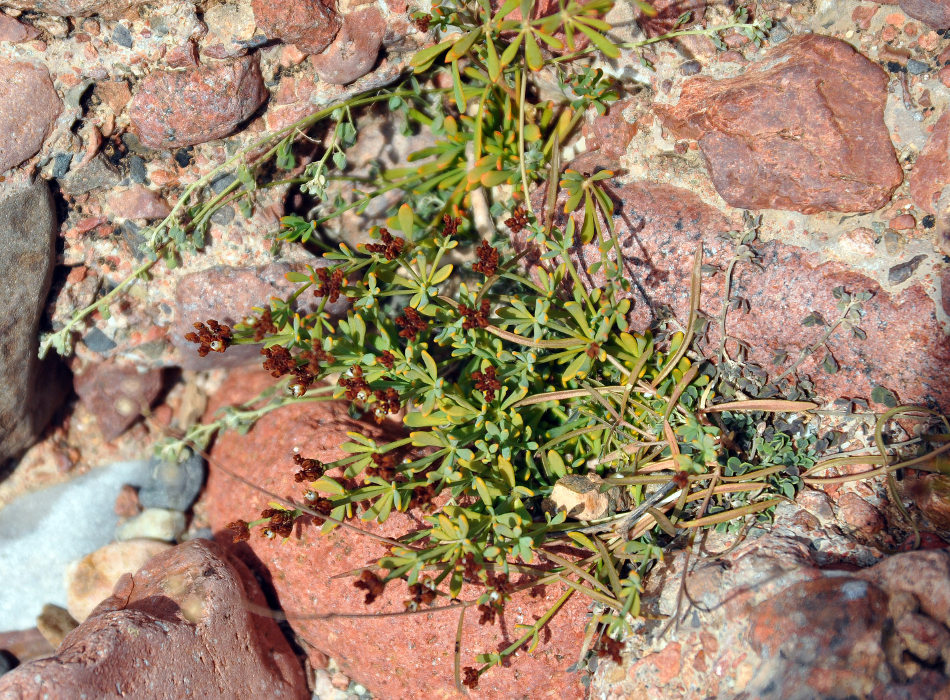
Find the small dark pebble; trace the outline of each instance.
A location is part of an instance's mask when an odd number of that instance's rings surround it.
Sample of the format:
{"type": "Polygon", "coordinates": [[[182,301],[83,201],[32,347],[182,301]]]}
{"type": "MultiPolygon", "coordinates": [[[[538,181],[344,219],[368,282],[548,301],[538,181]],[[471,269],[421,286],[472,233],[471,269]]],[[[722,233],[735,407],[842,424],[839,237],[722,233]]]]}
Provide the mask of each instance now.
{"type": "Polygon", "coordinates": [[[682,63],[679,69],[681,75],[690,76],[698,74],[701,70],[702,66],[698,60],[690,60],[682,63]]]}
{"type": "Polygon", "coordinates": [[[769,33],[769,39],[771,42],[776,44],[781,43],[788,39],[791,35],[790,30],[781,22],[777,22],[769,33]]]}
{"type": "Polygon", "coordinates": [[[54,156],[52,175],[55,180],[63,177],[68,173],[74,155],[70,153],[59,153],[54,156]]]}
{"type": "Polygon", "coordinates": [[[182,148],[175,152],[174,157],[177,164],[181,167],[187,167],[193,162],[192,147],[190,147],[182,148]]]}
{"type": "Polygon", "coordinates": [[[909,59],[907,63],[907,71],[914,75],[924,74],[930,70],[930,66],[926,63],[915,59],[909,59]]]}
{"type": "Polygon", "coordinates": [[[101,354],[108,352],[116,347],[116,343],[98,328],[93,327],[82,338],[83,342],[89,350],[101,354]]]}
{"type": "Polygon", "coordinates": [[[0,676],[16,668],[19,664],[19,660],[12,653],[7,650],[0,650],[0,676]]]}
{"type": "Polygon", "coordinates": [[[887,61],[886,66],[887,70],[893,73],[902,72],[906,68],[896,61],[887,61]]]}
{"type": "Polygon", "coordinates": [[[908,261],[892,267],[888,273],[888,281],[892,284],[899,284],[909,279],[921,262],[926,259],[926,255],[918,255],[908,261]]]}
{"type": "Polygon", "coordinates": [[[227,173],[214,179],[210,184],[212,190],[215,194],[219,194],[225,190],[228,186],[236,180],[236,178],[233,174],[227,173]]]}
{"type": "Polygon", "coordinates": [[[213,213],[210,220],[218,225],[225,226],[231,223],[235,217],[235,212],[233,207],[225,205],[213,213]]]}
{"type": "Polygon", "coordinates": [[[921,220],[921,224],[924,228],[929,229],[934,227],[936,219],[934,214],[928,214],[921,220]]]}
{"type": "Polygon", "coordinates": [[[128,28],[120,23],[115,26],[112,35],[113,41],[117,44],[126,48],[131,48],[133,44],[131,34],[128,28]]]}
{"type": "Polygon", "coordinates": [[[131,178],[135,183],[144,184],[148,181],[147,172],[144,160],[140,156],[134,155],[129,157],[129,173],[131,178]]]}
{"type": "Polygon", "coordinates": [[[139,491],[139,502],[145,507],[163,508],[180,511],[186,511],[198,496],[205,478],[205,467],[203,457],[193,454],[181,463],[168,462],[156,459],[151,460],[149,478],[139,491]]]}

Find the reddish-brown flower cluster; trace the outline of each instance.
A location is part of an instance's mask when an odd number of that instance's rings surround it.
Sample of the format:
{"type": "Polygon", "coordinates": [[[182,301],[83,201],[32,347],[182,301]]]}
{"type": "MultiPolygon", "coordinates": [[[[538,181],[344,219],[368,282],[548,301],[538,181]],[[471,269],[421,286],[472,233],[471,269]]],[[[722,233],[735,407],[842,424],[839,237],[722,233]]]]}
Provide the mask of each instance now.
{"type": "Polygon", "coordinates": [[[427,484],[422,486],[418,486],[413,489],[413,494],[409,504],[409,508],[417,508],[424,511],[429,512],[434,509],[433,499],[437,494],[437,490],[435,484],[427,484]]]}
{"type": "Polygon", "coordinates": [[[282,346],[273,346],[268,348],[264,348],[259,352],[266,357],[262,364],[263,369],[270,372],[272,376],[276,378],[293,372],[297,366],[295,361],[288,349],[282,346]]]}
{"type": "Polygon", "coordinates": [[[201,358],[212,352],[224,352],[231,343],[232,339],[232,332],[229,326],[221,324],[213,319],[208,319],[205,324],[198,322],[192,324],[196,331],[185,334],[184,338],[188,341],[198,344],[198,354],[201,358]]]}
{"type": "Polygon", "coordinates": [[[682,471],[678,471],[673,475],[672,479],[675,485],[681,490],[687,488],[689,484],[689,480],[687,472],[682,471]]]}
{"type": "Polygon", "coordinates": [[[597,342],[592,342],[585,351],[589,358],[596,359],[600,352],[600,346],[597,342]]]}
{"type": "Polygon", "coordinates": [[[380,228],[380,236],[383,243],[377,244],[367,244],[366,249],[373,253],[382,254],[387,260],[391,261],[397,258],[402,252],[405,245],[405,240],[401,238],[395,237],[385,228],[380,228]]]}
{"type": "Polygon", "coordinates": [[[408,586],[408,590],[411,597],[405,603],[406,608],[412,609],[416,609],[421,605],[430,605],[436,599],[436,591],[429,586],[422,583],[417,583],[408,586]]]}
{"type": "Polygon", "coordinates": [[[504,221],[505,225],[514,233],[518,233],[525,229],[529,224],[524,208],[518,206],[512,212],[512,216],[504,221]]]}
{"type": "Polygon", "coordinates": [[[484,372],[476,371],[472,373],[472,378],[475,383],[475,388],[483,392],[484,396],[486,402],[492,402],[495,397],[495,392],[501,389],[501,384],[496,377],[496,370],[492,365],[488,365],[484,372]]]}
{"type": "Polygon", "coordinates": [[[388,482],[392,482],[396,478],[397,472],[396,468],[400,458],[396,451],[391,451],[384,454],[373,454],[371,458],[374,466],[368,466],[365,470],[366,476],[377,476],[388,482]]]}
{"type": "Polygon", "coordinates": [[[343,281],[343,272],[341,268],[318,268],[315,273],[321,283],[314,289],[314,295],[318,297],[327,297],[328,303],[334,303],[339,299],[343,281]]]}
{"type": "Polygon", "coordinates": [[[605,658],[610,657],[616,664],[620,665],[623,661],[622,657],[623,643],[604,635],[600,641],[596,648],[598,657],[605,658]]]}
{"type": "Polygon", "coordinates": [[[395,361],[395,356],[389,351],[384,351],[377,358],[380,363],[388,369],[392,369],[394,365],[395,361]]]}
{"type": "Polygon", "coordinates": [[[448,237],[457,235],[458,228],[462,221],[462,219],[457,217],[451,217],[447,214],[443,216],[443,236],[448,237]]]}
{"type": "Polygon", "coordinates": [[[310,490],[305,493],[304,496],[308,503],[308,507],[312,510],[323,515],[328,516],[332,511],[334,507],[333,503],[330,499],[318,496],[318,494],[314,491],[310,490]]]}
{"type": "Polygon", "coordinates": [[[431,20],[431,16],[427,14],[422,15],[413,19],[413,23],[419,31],[423,33],[428,32],[431,20]]]}
{"type": "Polygon", "coordinates": [[[273,322],[270,308],[268,306],[261,314],[259,318],[255,320],[250,324],[255,329],[254,334],[254,340],[260,341],[269,336],[278,333],[278,328],[273,322]]]}
{"type": "Polygon", "coordinates": [[[368,605],[374,602],[382,593],[385,587],[385,582],[377,575],[373,572],[365,569],[361,574],[359,578],[353,585],[357,588],[366,591],[365,604],[368,605]]]}
{"type": "Polygon", "coordinates": [[[372,391],[369,385],[363,377],[363,369],[359,366],[353,366],[350,372],[351,376],[342,375],[338,380],[338,384],[346,389],[346,398],[352,401],[363,402],[369,399],[372,391]]]}
{"type": "Polygon", "coordinates": [[[249,540],[250,536],[249,522],[239,519],[227,524],[226,529],[233,531],[233,542],[235,543],[249,540]]]}
{"type": "Polygon", "coordinates": [[[459,303],[459,311],[464,320],[462,325],[464,330],[469,330],[475,328],[484,328],[488,326],[489,322],[488,318],[491,312],[489,301],[482,299],[479,309],[471,308],[464,304],[459,303]]]}
{"type": "Polygon", "coordinates": [[[494,275],[497,271],[499,264],[499,251],[483,240],[480,245],[476,250],[476,254],[478,258],[478,262],[473,265],[473,271],[482,273],[487,277],[494,275]]]}
{"type": "Polygon", "coordinates": [[[462,684],[472,690],[477,689],[479,678],[479,674],[476,668],[467,666],[463,668],[463,675],[462,684]]]}
{"type": "Polygon", "coordinates": [[[266,508],[261,513],[261,519],[269,518],[269,522],[265,527],[262,533],[265,537],[270,538],[275,536],[283,538],[289,537],[292,534],[295,517],[293,511],[274,508],[266,508]]]}
{"type": "Polygon", "coordinates": [[[301,457],[299,454],[293,454],[293,462],[299,467],[299,471],[294,474],[294,482],[311,482],[320,478],[323,474],[325,470],[325,465],[319,460],[301,457]]]}
{"type": "Polygon", "coordinates": [[[479,573],[483,570],[483,565],[479,563],[473,553],[470,552],[465,554],[462,560],[463,570],[463,578],[469,581],[475,581],[478,577],[479,573]]]}
{"type": "Polygon", "coordinates": [[[477,608],[481,614],[479,621],[479,625],[488,624],[494,624],[495,619],[503,610],[505,601],[510,598],[510,594],[514,591],[514,587],[510,581],[508,575],[503,573],[497,575],[493,572],[489,571],[486,580],[486,584],[493,592],[492,599],[488,602],[478,605],[477,608]]]}
{"type": "Polygon", "coordinates": [[[389,388],[385,390],[377,390],[373,392],[376,399],[376,404],[374,410],[374,416],[377,423],[381,423],[385,418],[387,414],[394,414],[398,413],[401,407],[400,398],[398,392],[393,388],[389,388]]]}
{"type": "Polygon", "coordinates": [[[304,351],[299,356],[307,362],[306,367],[313,375],[319,375],[323,369],[319,363],[334,364],[335,358],[331,353],[324,351],[319,345],[314,345],[311,350],[304,351]]]}
{"type": "Polygon", "coordinates": [[[411,307],[406,307],[402,316],[396,318],[395,322],[402,329],[398,335],[411,341],[415,341],[419,332],[427,329],[427,322],[423,319],[415,308],[411,307]]]}

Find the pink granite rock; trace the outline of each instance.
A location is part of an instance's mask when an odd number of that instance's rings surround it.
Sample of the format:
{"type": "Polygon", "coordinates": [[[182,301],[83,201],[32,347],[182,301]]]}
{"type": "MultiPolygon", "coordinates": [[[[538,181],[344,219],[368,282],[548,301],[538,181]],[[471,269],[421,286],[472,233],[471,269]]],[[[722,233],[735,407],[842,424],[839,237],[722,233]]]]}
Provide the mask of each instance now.
{"type": "Polygon", "coordinates": [[[0,697],[42,697],[65,700],[83,697],[168,697],[310,698],[302,667],[274,620],[252,611],[268,605],[252,575],[240,562],[229,558],[219,546],[206,540],[193,540],[157,555],[134,575],[126,575],[117,583],[113,596],[102,602],[85,622],[67,636],[55,656],[26,663],[0,678],[0,697]]]}
{"type": "Polygon", "coordinates": [[[38,152],[62,109],[62,105],[45,68],[29,63],[0,59],[0,173],[18,165],[38,152]]]}
{"type": "Polygon", "coordinates": [[[0,41],[7,41],[13,43],[17,43],[30,40],[35,38],[39,35],[39,31],[35,27],[20,22],[8,15],[0,13],[0,41]]]}
{"type": "Polygon", "coordinates": [[[900,6],[908,15],[923,22],[934,29],[945,29],[950,28],[950,0],[900,0],[900,6]]]}
{"type": "Polygon", "coordinates": [[[136,421],[158,396],[162,388],[162,370],[140,371],[134,366],[110,360],[90,367],[74,377],[74,388],[81,402],[95,418],[106,441],[114,440],[136,421]]]}
{"type": "Polygon", "coordinates": [[[174,148],[202,143],[229,135],[268,98],[256,56],[246,56],[230,61],[178,71],[162,70],[153,71],[141,81],[129,107],[132,124],[142,143],[150,148],[174,148]]]}
{"type": "MultiPolygon", "coordinates": [[[[319,527],[312,523],[304,525],[284,544],[260,536],[256,529],[249,541],[240,545],[271,581],[292,626],[309,647],[315,666],[327,655],[337,660],[343,673],[370,689],[376,696],[389,698],[460,697],[454,689],[452,667],[457,616],[453,610],[403,618],[395,625],[392,618],[314,619],[314,614],[337,612],[373,613],[403,611],[408,594],[404,583],[391,583],[371,607],[364,603],[365,592],[353,587],[353,578],[330,578],[376,561],[386,550],[377,542],[340,529],[328,536],[319,535],[319,527]]],[[[210,459],[207,488],[200,502],[221,542],[231,542],[232,533],[222,528],[237,518],[253,520],[270,499],[225,474],[221,466],[274,493],[300,498],[302,485],[294,481],[294,447],[304,456],[329,461],[346,455],[340,448],[350,430],[374,439],[393,439],[373,423],[352,421],[343,403],[316,403],[291,406],[266,415],[244,437],[230,431],[217,441],[210,459]]],[[[477,698],[584,698],[579,674],[565,670],[574,663],[583,637],[589,599],[574,595],[552,619],[550,630],[533,653],[518,652],[508,668],[494,668],[479,679],[477,698]]],[[[501,643],[514,641],[515,623],[536,620],[563,591],[548,585],[540,598],[517,594],[506,606],[503,626],[478,624],[478,615],[466,615],[462,665],[474,665],[474,654],[497,650],[501,643]]],[[[275,380],[263,372],[233,372],[209,407],[209,415],[222,404],[248,400],[275,380]]],[[[394,513],[383,526],[358,525],[385,536],[398,536],[417,527],[418,512],[394,513]]],[[[482,589],[466,585],[461,596],[466,599],[482,589]]]]}
{"type": "Polygon", "coordinates": [[[386,30],[386,23],[379,9],[373,5],[356,9],[345,16],[340,30],[331,44],[321,53],[311,58],[312,65],[321,79],[332,84],[343,85],[349,84],[371,71],[377,60],[379,52],[386,30]]]}
{"type": "Polygon", "coordinates": [[[773,208],[812,213],[823,211],[872,211],[884,205],[904,178],[883,120],[887,81],[884,71],[841,40],[818,35],[796,36],[769,52],[763,60],[738,77],[719,80],[700,77],[687,81],[676,106],[657,105],[654,110],[676,137],[698,140],[717,191],[732,206],[750,209],[773,208]]]}
{"type": "Polygon", "coordinates": [[[322,2],[318,0],[252,0],[252,7],[257,25],[269,39],[278,39],[286,43],[292,44],[305,53],[318,54],[328,47],[340,29],[341,21],[335,10],[335,2],[322,2]]]}
{"type": "Polygon", "coordinates": [[[113,215],[120,218],[153,220],[165,218],[170,212],[171,208],[161,195],[140,185],[134,185],[129,188],[113,191],[109,196],[107,201],[113,215]]]}
{"type": "Polygon", "coordinates": [[[143,3],[146,0],[4,0],[4,6],[16,9],[50,15],[68,17],[85,17],[93,15],[99,15],[108,19],[116,19],[130,8],[143,3]]]}
{"type": "MultiPolygon", "coordinates": [[[[825,350],[815,353],[800,366],[797,377],[811,379],[817,395],[827,401],[839,398],[869,398],[874,386],[883,386],[895,392],[901,401],[936,405],[950,410],[950,385],[945,379],[950,360],[950,339],[937,321],[935,304],[917,281],[893,296],[876,282],[839,262],[822,262],[816,253],[775,241],[755,245],[758,267],[739,263],[733,278],[732,296],[748,301],[748,312],[732,311],[727,316],[727,335],[749,345],[747,361],[761,366],[773,379],[798,356],[799,350],[815,343],[825,328],[801,324],[814,311],[831,323],[839,313],[832,291],[841,285],[849,293],[872,292],[858,325],[868,336],[861,340],[839,329],[827,344],[840,369],[833,375],[821,367],[825,350]],[[776,362],[777,353],[785,353],[788,359],[776,362]]],[[[690,191],[668,185],[640,182],[610,187],[618,206],[614,224],[624,256],[624,272],[633,284],[630,322],[639,332],[651,326],[665,309],[685,324],[690,294],[689,276],[696,249],[702,242],[705,262],[721,271],[703,276],[700,310],[714,320],[721,313],[725,269],[735,247],[719,235],[742,225],[704,202],[690,191]]],[[[596,244],[575,248],[575,261],[582,272],[602,258],[596,244]]],[[[718,323],[712,322],[702,346],[708,357],[715,357],[719,343],[718,323]]],[[[605,284],[602,272],[581,276],[585,283],[593,287],[605,284]]],[[[735,345],[730,341],[726,349],[734,353],[735,345]]]]}

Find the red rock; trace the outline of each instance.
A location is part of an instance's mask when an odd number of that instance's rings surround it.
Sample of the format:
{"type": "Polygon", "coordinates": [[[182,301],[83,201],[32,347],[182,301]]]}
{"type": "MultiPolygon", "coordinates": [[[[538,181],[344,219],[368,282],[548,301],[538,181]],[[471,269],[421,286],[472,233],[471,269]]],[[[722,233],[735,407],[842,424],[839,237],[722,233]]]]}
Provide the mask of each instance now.
{"type": "Polygon", "coordinates": [[[92,366],[74,378],[74,388],[82,404],[95,418],[106,441],[113,441],[138,419],[157,397],[162,388],[162,370],[139,372],[136,367],[110,360],[92,366]]]}
{"type": "Polygon", "coordinates": [[[947,187],[950,187],[950,111],[943,114],[937,122],[925,147],[918,157],[910,176],[909,183],[910,192],[914,203],[923,210],[931,214],[936,214],[938,201],[947,187]]]}
{"type": "Polygon", "coordinates": [[[179,71],[155,70],[140,82],[129,109],[132,124],[142,143],[151,148],[174,148],[202,143],[229,135],[268,98],[256,56],[246,56],[235,60],[179,71]]]}
{"type": "MultiPolygon", "coordinates": [[[[950,340],[937,321],[935,304],[919,283],[914,283],[897,295],[888,294],[875,281],[838,262],[821,262],[817,254],[774,241],[755,245],[761,269],[741,264],[735,270],[732,294],[749,302],[749,313],[729,312],[727,334],[750,345],[747,361],[762,367],[773,380],[791,360],[777,366],[772,362],[777,351],[796,359],[799,350],[815,343],[822,332],[820,328],[801,326],[801,321],[815,310],[830,322],[839,315],[832,290],[841,285],[850,293],[867,291],[875,295],[863,305],[865,313],[859,324],[868,337],[861,341],[840,330],[830,339],[830,348],[840,367],[835,375],[821,369],[822,351],[800,365],[798,376],[811,378],[816,394],[825,400],[869,397],[874,386],[882,385],[896,392],[904,403],[934,403],[950,410],[950,385],[944,380],[950,359],[950,340]]],[[[718,236],[721,232],[736,229],[739,225],[689,191],[668,185],[640,182],[610,188],[619,206],[614,225],[625,257],[626,274],[634,283],[629,321],[637,332],[649,328],[666,306],[682,324],[687,320],[692,260],[701,241],[705,252],[704,263],[724,269],[735,250],[718,236]]],[[[722,310],[723,274],[704,276],[700,308],[710,318],[716,319],[722,310]]],[[[602,258],[596,244],[575,249],[575,262],[582,272],[602,258]]],[[[711,324],[702,348],[707,357],[714,358],[719,348],[718,323],[711,324]]],[[[601,287],[605,281],[601,272],[593,276],[581,274],[584,283],[601,287]]]]}
{"type": "Polygon", "coordinates": [[[901,482],[901,490],[913,500],[916,506],[930,521],[934,527],[943,530],[950,530],[950,476],[939,474],[910,471],[901,482]]]}
{"type": "Polygon", "coordinates": [[[0,135],[0,173],[18,165],[38,152],[62,109],[62,105],[45,68],[24,62],[16,62],[0,59],[0,135]]]}
{"type": "Polygon", "coordinates": [[[115,114],[121,113],[125,106],[131,99],[131,92],[125,80],[108,80],[96,84],[94,91],[97,96],[110,107],[115,114]]]}
{"type": "Polygon", "coordinates": [[[934,549],[925,551],[909,552],[890,557],[870,568],[855,574],[891,592],[902,591],[913,594],[920,602],[920,610],[950,628],[950,551],[943,549],[934,549]]]}
{"type": "Polygon", "coordinates": [[[885,527],[885,521],[879,510],[852,491],[842,495],[838,500],[840,518],[848,525],[865,535],[873,535],[879,533],[885,527]]]}
{"type": "Polygon", "coordinates": [[[950,66],[945,66],[937,72],[937,76],[941,83],[946,87],[950,87],[950,66]]]}
{"type": "Polygon", "coordinates": [[[269,39],[278,39],[286,43],[294,44],[305,53],[318,54],[326,49],[340,30],[341,21],[334,9],[335,3],[324,3],[317,0],[252,0],[252,7],[257,25],[269,39]]]}
{"type": "Polygon", "coordinates": [[[133,517],[137,515],[142,511],[142,507],[139,501],[137,488],[129,484],[124,484],[121,488],[114,504],[114,512],[121,518],[125,519],[133,517]]]}
{"type": "Polygon", "coordinates": [[[811,213],[823,211],[873,211],[886,203],[903,178],[883,117],[887,80],[885,72],[841,40],[817,35],[806,35],[793,38],[769,52],[761,63],[737,77],[716,81],[702,76],[686,81],[678,105],[657,105],[654,109],[676,137],[697,139],[704,154],[716,189],[730,205],[747,209],[776,208],[811,213]]]}
{"type": "Polygon", "coordinates": [[[877,7],[872,5],[859,5],[852,10],[851,18],[858,26],[861,29],[867,30],[870,26],[871,20],[877,11],[877,7]]]}
{"type": "MultiPolygon", "coordinates": [[[[334,612],[391,612],[404,610],[405,584],[391,583],[372,607],[364,605],[364,594],[345,578],[330,581],[330,577],[375,562],[386,551],[379,543],[343,530],[322,537],[315,526],[307,524],[284,544],[255,535],[246,544],[271,580],[292,626],[313,648],[337,660],[341,672],[370,689],[376,696],[396,698],[457,697],[452,680],[453,651],[457,618],[452,611],[400,618],[396,625],[391,618],[309,619],[292,615],[334,612]]],[[[235,518],[252,519],[270,499],[225,475],[220,465],[275,493],[299,497],[302,485],[293,482],[295,446],[306,456],[328,461],[342,457],[346,431],[356,431],[375,439],[386,439],[375,424],[353,422],[340,402],[294,405],[264,416],[244,437],[229,432],[218,439],[211,456],[207,486],[202,499],[211,527],[217,532],[235,518]]],[[[552,618],[550,639],[546,634],[534,653],[518,653],[508,668],[494,668],[479,679],[478,697],[584,698],[580,675],[565,672],[576,659],[583,636],[588,599],[576,595],[552,618]]],[[[467,615],[463,635],[462,665],[474,665],[474,654],[495,650],[504,639],[513,639],[515,622],[530,622],[547,609],[561,592],[550,585],[541,600],[518,595],[506,605],[507,635],[495,625],[478,626],[477,615],[467,615]]],[[[259,372],[232,375],[210,407],[247,400],[274,380],[259,372]]],[[[371,529],[384,536],[397,536],[417,527],[410,515],[394,514],[385,524],[371,529]]],[[[462,589],[463,600],[482,589],[462,589]]],[[[218,534],[230,542],[229,531],[218,534]]]]}
{"type": "Polygon", "coordinates": [[[98,15],[107,19],[118,19],[126,10],[142,3],[146,0],[4,0],[5,7],[63,17],[86,17],[92,15],[98,15]]]}
{"type": "Polygon", "coordinates": [[[251,573],[240,562],[230,559],[220,547],[205,540],[193,540],[157,555],[134,575],[125,575],[117,584],[113,596],[102,602],[85,622],[66,637],[56,656],[27,663],[0,678],[0,696],[61,698],[102,697],[222,697],[222,693],[241,698],[310,698],[303,669],[274,620],[250,612],[248,604],[266,609],[267,603],[251,573]]]}
{"type": "Polygon", "coordinates": [[[172,68],[193,68],[199,66],[197,45],[192,39],[186,42],[169,50],[165,55],[165,61],[168,66],[172,68]]]}
{"type": "Polygon", "coordinates": [[[13,43],[17,43],[30,40],[35,38],[39,35],[39,31],[31,25],[27,25],[20,22],[6,14],[0,13],[0,41],[5,41],[13,43]]]}
{"type": "Polygon", "coordinates": [[[889,227],[895,230],[909,230],[915,228],[917,222],[913,215],[909,214],[903,214],[893,218],[888,222],[889,227]]]}
{"type": "Polygon", "coordinates": [[[152,220],[165,218],[171,212],[171,208],[160,194],[152,191],[141,185],[134,185],[126,189],[114,191],[107,199],[108,205],[111,209],[114,216],[119,218],[152,220]]]}
{"type": "MultiPolygon", "coordinates": [[[[241,321],[252,313],[253,307],[266,307],[272,297],[286,298],[297,288],[297,284],[288,282],[285,278],[286,272],[303,270],[305,266],[283,263],[273,263],[265,266],[244,268],[217,266],[185,275],[178,282],[175,293],[175,323],[171,331],[171,341],[180,351],[182,367],[193,369],[206,369],[214,367],[231,367],[261,362],[260,345],[233,346],[224,353],[213,352],[202,358],[198,357],[195,345],[183,339],[184,334],[193,331],[193,323],[213,319],[230,326],[241,321]]],[[[298,309],[308,312],[315,310],[315,297],[308,293],[298,301],[298,309]]],[[[339,313],[346,308],[346,301],[326,305],[329,313],[339,313]]],[[[321,259],[312,261],[315,268],[326,265],[329,261],[321,259]]]]}
{"type": "Polygon", "coordinates": [[[933,29],[945,29],[950,28],[950,0],[900,0],[900,6],[908,15],[925,23],[933,29]]]}
{"type": "Polygon", "coordinates": [[[706,0],[653,0],[649,3],[657,13],[651,17],[638,8],[637,22],[644,31],[648,37],[654,37],[671,32],[676,28],[676,22],[686,11],[691,13],[690,21],[685,25],[680,25],[680,28],[700,22],[704,19],[707,4],[706,0]]]}
{"type": "Polygon", "coordinates": [[[321,79],[332,84],[343,85],[349,84],[371,71],[376,63],[387,25],[379,9],[373,6],[359,8],[344,17],[341,29],[334,40],[322,53],[311,58],[311,63],[321,79]]]}
{"type": "Polygon", "coordinates": [[[632,100],[623,100],[611,104],[604,115],[595,116],[590,123],[584,125],[584,134],[586,138],[588,149],[596,149],[604,158],[618,158],[626,153],[627,146],[639,130],[636,121],[629,122],[623,117],[623,112],[634,104],[632,100]]]}
{"type": "Polygon", "coordinates": [[[14,655],[21,664],[33,659],[49,656],[56,651],[37,628],[27,630],[0,632],[0,650],[6,651],[14,655]]]}

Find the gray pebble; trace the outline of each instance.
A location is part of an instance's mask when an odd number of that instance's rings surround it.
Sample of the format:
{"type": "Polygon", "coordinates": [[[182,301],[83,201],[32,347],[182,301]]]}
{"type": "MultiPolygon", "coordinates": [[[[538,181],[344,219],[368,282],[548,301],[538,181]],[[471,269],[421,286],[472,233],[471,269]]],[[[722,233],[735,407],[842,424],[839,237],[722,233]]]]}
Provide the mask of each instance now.
{"type": "Polygon", "coordinates": [[[131,48],[133,43],[131,34],[128,28],[120,23],[115,26],[112,34],[112,38],[115,43],[126,48],[131,48]]]}
{"type": "Polygon", "coordinates": [[[691,76],[697,74],[701,71],[702,67],[699,61],[693,60],[689,60],[680,65],[679,72],[685,76],[691,76]]]}
{"type": "Polygon", "coordinates": [[[896,256],[903,250],[905,242],[903,236],[891,229],[887,229],[887,232],[883,235],[883,240],[886,252],[892,256],[896,256]]]}
{"type": "Polygon", "coordinates": [[[211,217],[211,221],[219,225],[225,226],[231,223],[236,215],[233,207],[225,205],[214,212],[211,217]]]}
{"type": "Polygon", "coordinates": [[[133,155],[128,158],[129,168],[129,172],[132,180],[136,183],[141,184],[145,184],[148,179],[144,160],[139,155],[133,155]]]}
{"type": "Polygon", "coordinates": [[[74,155],[70,153],[57,153],[54,157],[53,163],[52,176],[55,180],[63,177],[68,173],[74,155]]]}
{"type": "Polygon", "coordinates": [[[924,74],[930,70],[930,66],[926,63],[915,59],[909,59],[907,62],[906,67],[909,73],[916,75],[924,74]]]}
{"type": "Polygon", "coordinates": [[[775,44],[781,43],[788,39],[791,34],[788,28],[784,26],[781,22],[777,22],[769,33],[769,40],[775,44]]]}
{"type": "Polygon", "coordinates": [[[99,354],[103,354],[110,351],[116,347],[116,343],[98,328],[94,327],[83,336],[82,340],[88,349],[99,354]]]}
{"type": "Polygon", "coordinates": [[[892,284],[898,284],[903,282],[910,278],[921,262],[926,259],[926,255],[918,255],[910,260],[895,266],[891,267],[888,273],[888,281],[892,284]]]}
{"type": "Polygon", "coordinates": [[[211,189],[215,194],[219,194],[224,191],[227,187],[237,179],[233,174],[227,173],[216,178],[210,183],[211,189]]]}
{"type": "Polygon", "coordinates": [[[139,502],[146,508],[162,508],[180,511],[186,511],[198,496],[205,478],[205,467],[203,457],[193,454],[182,463],[167,462],[156,459],[151,460],[149,478],[142,486],[139,492],[139,502]]]}

